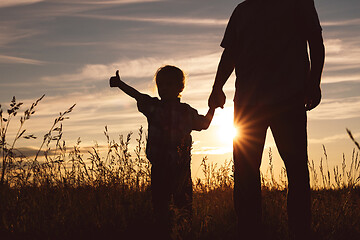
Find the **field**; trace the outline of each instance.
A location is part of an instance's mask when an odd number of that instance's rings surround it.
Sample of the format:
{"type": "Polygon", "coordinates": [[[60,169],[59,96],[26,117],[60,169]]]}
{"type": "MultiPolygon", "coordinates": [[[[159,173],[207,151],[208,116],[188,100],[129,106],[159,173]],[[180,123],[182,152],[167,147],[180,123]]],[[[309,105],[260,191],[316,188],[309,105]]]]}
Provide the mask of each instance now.
{"type": "MultiPolygon", "coordinates": [[[[1,111],[1,141],[0,226],[0,239],[96,239],[100,238],[121,239],[138,239],[149,238],[154,226],[154,219],[151,204],[150,185],[151,165],[144,156],[145,134],[141,127],[135,137],[130,133],[126,136],[121,136],[117,141],[110,139],[106,126],[104,132],[108,145],[106,151],[100,151],[98,146],[94,146],[91,151],[84,153],[80,146],[80,139],[77,145],[68,148],[62,140],[62,123],[72,111],[74,106],[59,115],[51,128],[45,135],[37,152],[31,156],[24,156],[16,147],[16,141],[21,138],[35,138],[32,134],[27,135],[24,126],[35,112],[35,108],[42,98],[33,103],[31,107],[25,110],[20,118],[19,129],[12,140],[7,139],[7,130],[11,120],[15,118],[22,104],[14,98],[6,112],[1,111]],[[129,149],[130,140],[135,138],[136,144],[135,149],[129,149]]],[[[345,239],[360,239],[360,172],[359,145],[348,130],[349,136],[354,141],[354,149],[351,159],[343,159],[342,166],[330,170],[323,167],[323,160],[320,160],[320,167],[316,168],[314,162],[309,162],[312,184],[312,208],[313,218],[312,227],[317,238],[326,240],[345,239]]],[[[193,216],[191,239],[234,239],[236,235],[236,218],[232,201],[232,193],[233,183],[231,162],[218,167],[205,157],[202,162],[203,179],[194,179],[193,216]]],[[[287,226],[286,203],[287,182],[284,174],[280,177],[274,176],[270,152],[269,174],[262,176],[263,187],[263,232],[267,239],[288,239],[287,226]]],[[[181,225],[176,222],[181,213],[172,208],[174,219],[173,237],[181,240],[181,225]]],[[[327,157],[324,147],[325,162],[327,157]]]]}

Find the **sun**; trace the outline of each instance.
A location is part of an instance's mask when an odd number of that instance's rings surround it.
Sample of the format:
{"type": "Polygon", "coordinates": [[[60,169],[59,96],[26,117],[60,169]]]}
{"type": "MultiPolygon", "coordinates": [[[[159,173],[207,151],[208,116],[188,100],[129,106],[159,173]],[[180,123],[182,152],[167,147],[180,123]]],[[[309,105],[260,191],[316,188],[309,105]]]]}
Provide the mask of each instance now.
{"type": "Polygon", "coordinates": [[[237,136],[237,130],[233,124],[229,124],[220,128],[218,133],[222,140],[223,139],[225,141],[229,140],[230,142],[230,139],[232,143],[233,139],[237,136]]]}
{"type": "Polygon", "coordinates": [[[229,107],[222,109],[217,109],[213,120],[213,124],[217,127],[217,136],[219,140],[222,144],[228,146],[226,147],[232,148],[233,140],[235,137],[239,135],[239,131],[235,127],[233,123],[233,108],[229,107]]]}

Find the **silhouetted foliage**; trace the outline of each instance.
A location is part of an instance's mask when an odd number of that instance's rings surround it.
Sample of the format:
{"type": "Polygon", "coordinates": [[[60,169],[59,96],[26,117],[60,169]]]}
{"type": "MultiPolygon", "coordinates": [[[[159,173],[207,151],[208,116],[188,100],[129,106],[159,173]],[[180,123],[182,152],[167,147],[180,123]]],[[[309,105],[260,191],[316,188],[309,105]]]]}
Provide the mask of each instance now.
{"type": "MultiPolygon", "coordinates": [[[[94,145],[91,150],[82,151],[80,137],[74,147],[68,147],[62,139],[63,131],[62,121],[68,118],[75,105],[59,115],[45,135],[36,155],[32,156],[25,156],[16,150],[15,143],[20,138],[30,139],[36,137],[31,134],[27,135],[23,125],[35,112],[35,107],[43,97],[39,98],[24,114],[20,119],[20,126],[14,139],[10,141],[6,138],[7,126],[19,111],[21,106],[14,97],[5,117],[0,105],[1,119],[7,118],[1,121],[1,164],[2,182],[0,189],[0,239],[27,238],[52,239],[69,238],[100,238],[116,236],[126,239],[141,239],[150,237],[154,222],[149,189],[150,183],[151,166],[144,153],[146,139],[145,130],[141,126],[135,141],[134,150],[130,149],[133,133],[122,136],[116,141],[110,138],[107,125],[104,130],[107,146],[94,145]]],[[[328,157],[324,146],[324,157],[316,168],[314,161],[309,162],[309,168],[311,173],[312,189],[313,229],[320,239],[355,239],[360,233],[360,210],[358,206],[360,199],[359,179],[360,175],[359,151],[354,148],[349,166],[344,155],[340,169],[336,166],[331,172],[327,165],[328,157]]],[[[203,177],[194,179],[194,189],[192,239],[234,239],[236,231],[236,218],[232,202],[233,180],[232,160],[219,166],[205,157],[201,163],[203,177]]],[[[262,175],[262,187],[264,220],[264,232],[268,239],[287,239],[286,202],[287,180],[283,169],[278,177],[274,175],[272,153],[270,149],[268,171],[262,175]]],[[[181,226],[174,224],[173,236],[177,238],[181,226]]],[[[178,210],[172,209],[176,222],[178,210]]]]}

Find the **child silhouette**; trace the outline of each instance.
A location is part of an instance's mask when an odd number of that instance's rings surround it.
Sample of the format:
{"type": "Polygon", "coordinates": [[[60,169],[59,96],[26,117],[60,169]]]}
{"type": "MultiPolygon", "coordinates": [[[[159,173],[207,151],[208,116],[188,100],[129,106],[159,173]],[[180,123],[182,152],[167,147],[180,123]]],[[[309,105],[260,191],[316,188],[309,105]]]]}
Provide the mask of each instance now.
{"type": "Polygon", "coordinates": [[[116,71],[116,76],[110,77],[110,86],[119,88],[128,95],[134,98],[137,102],[138,110],[146,116],[148,123],[148,138],[146,148],[146,153],[148,160],[152,163],[151,174],[151,181],[152,203],[155,216],[156,226],[156,232],[158,239],[169,239],[171,232],[171,220],[169,206],[172,198],[175,207],[182,211],[181,216],[184,216],[182,223],[187,225],[188,230],[191,225],[192,211],[192,185],[190,165],[191,157],[191,148],[192,142],[191,131],[194,130],[200,131],[209,127],[214,114],[214,108],[210,108],[205,116],[200,114],[188,104],[180,102],[180,95],[184,88],[185,84],[185,77],[183,71],[174,66],[167,65],[158,69],[155,76],[155,80],[160,98],[153,97],[139,92],[122,81],[119,76],[119,71],[116,71]]]}

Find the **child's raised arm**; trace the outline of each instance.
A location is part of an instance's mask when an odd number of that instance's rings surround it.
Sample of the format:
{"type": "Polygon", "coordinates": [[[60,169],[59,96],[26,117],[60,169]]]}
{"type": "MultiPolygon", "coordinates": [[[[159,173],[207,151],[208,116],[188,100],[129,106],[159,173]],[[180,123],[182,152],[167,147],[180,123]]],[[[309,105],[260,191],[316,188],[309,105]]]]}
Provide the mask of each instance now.
{"type": "Polygon", "coordinates": [[[142,93],[141,93],[132,87],[123,82],[120,78],[119,74],[119,70],[116,71],[116,76],[112,76],[110,79],[110,87],[119,87],[123,92],[132,97],[136,99],[137,101],[142,95],[142,93]]]}

